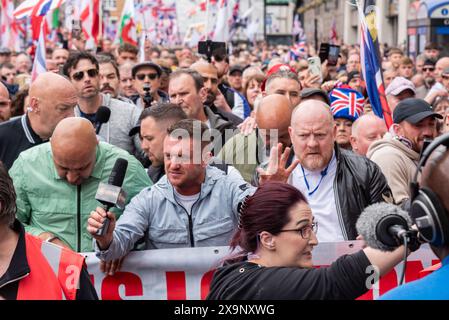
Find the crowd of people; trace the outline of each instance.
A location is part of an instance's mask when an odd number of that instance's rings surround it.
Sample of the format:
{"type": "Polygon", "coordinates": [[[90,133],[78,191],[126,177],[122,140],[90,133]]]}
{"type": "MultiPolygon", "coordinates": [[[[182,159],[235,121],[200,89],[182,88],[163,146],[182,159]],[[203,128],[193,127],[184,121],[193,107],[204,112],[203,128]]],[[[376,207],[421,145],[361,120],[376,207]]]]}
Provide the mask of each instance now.
{"type": "MultiPolygon", "coordinates": [[[[60,263],[75,259],[74,252],[96,252],[104,272],[113,275],[131,250],[217,246],[230,246],[242,251],[217,272],[211,286],[209,299],[353,299],[367,291],[365,268],[373,263],[383,275],[399,262],[404,253],[404,247],[387,254],[368,247],[354,255],[341,257],[330,268],[312,269],[312,249],[320,242],[334,242],[358,239],[356,221],[365,207],[384,201],[408,209],[414,204],[410,186],[427,142],[449,132],[449,57],[441,56],[441,48],[430,42],[422,54],[412,60],[399,48],[382,48],[382,67],[387,99],[394,122],[390,128],[373,112],[362,75],[359,46],[342,45],[337,66],[321,61],[321,76],[313,73],[306,58],[292,59],[285,47],[260,44],[250,48],[245,45],[234,46],[231,53],[220,47],[207,58],[188,48],[165,48],[147,45],[143,54],[133,44],[105,45],[95,52],[87,51],[75,45],[71,48],[54,46],[47,47],[47,71],[31,81],[32,58],[25,52],[12,52],[7,48],[0,48],[0,229],[0,284],[0,299],[32,298],[43,279],[61,288],[66,299],[93,299],[97,297],[80,262],[76,279],[82,284],[79,290],[63,287],[61,276],[48,269],[42,279],[33,278],[34,268],[48,259],[43,252],[27,250],[37,243],[52,243],[65,250],[60,263]],[[125,207],[106,211],[95,198],[100,183],[106,183],[117,159],[125,159],[128,164],[122,188],[127,194],[125,207]],[[107,218],[111,222],[104,235],[99,232],[107,218]]],[[[447,270],[449,244],[446,240],[436,252],[447,270]]],[[[436,188],[447,214],[447,183],[441,181],[436,188]]],[[[427,173],[426,186],[434,186],[427,173]]],[[[56,291],[50,298],[62,298],[56,291]]],[[[440,165],[447,167],[446,155],[440,165]]]]}

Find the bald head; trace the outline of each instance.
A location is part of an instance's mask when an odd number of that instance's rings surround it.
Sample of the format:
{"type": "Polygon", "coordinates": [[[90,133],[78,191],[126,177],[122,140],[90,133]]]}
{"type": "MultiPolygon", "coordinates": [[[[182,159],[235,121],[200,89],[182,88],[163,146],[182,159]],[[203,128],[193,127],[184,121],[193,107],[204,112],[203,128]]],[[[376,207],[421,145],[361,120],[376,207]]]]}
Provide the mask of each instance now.
{"type": "Polygon", "coordinates": [[[385,134],[387,130],[384,120],[378,117],[371,113],[372,114],[366,114],[362,116],[355,121],[352,126],[352,131],[350,141],[354,152],[355,152],[361,155],[366,155],[371,144],[376,141],[382,139],[385,134]]]}
{"type": "Polygon", "coordinates": [[[291,146],[291,140],[288,131],[291,119],[292,109],[289,99],[283,95],[277,94],[272,94],[261,99],[260,103],[257,109],[255,118],[262,137],[263,138],[268,152],[272,146],[274,146],[278,143],[282,144],[284,148],[291,146]]]}
{"type": "Polygon", "coordinates": [[[333,124],[333,117],[329,107],[326,103],[318,100],[306,100],[298,105],[293,111],[292,120],[292,126],[294,127],[297,123],[302,122],[311,122],[309,121],[328,123],[332,128],[333,124]]]}
{"type": "Polygon", "coordinates": [[[287,128],[290,124],[292,114],[292,110],[290,102],[284,95],[276,94],[272,94],[261,99],[261,100],[256,113],[256,122],[259,128],[264,129],[287,128]]]}
{"type": "Polygon", "coordinates": [[[435,73],[436,75],[439,79],[441,82],[441,76],[444,69],[449,68],[449,57],[444,57],[440,59],[439,59],[436,64],[435,67],[435,73]]]}
{"type": "Polygon", "coordinates": [[[69,95],[76,95],[76,91],[72,83],[66,78],[58,74],[51,72],[45,72],[47,73],[40,74],[32,83],[30,87],[29,94],[30,96],[34,96],[40,98],[57,98],[69,95]]]}
{"type": "Polygon", "coordinates": [[[189,68],[190,69],[197,71],[199,74],[208,73],[216,74],[218,79],[217,69],[214,65],[203,60],[199,60],[191,65],[189,68]]]}
{"type": "Polygon", "coordinates": [[[28,114],[33,130],[43,139],[48,139],[52,134],[57,124],[63,119],[74,115],[74,108],[77,103],[77,98],[76,91],[72,83],[64,77],[58,74],[51,72],[47,72],[38,76],[31,84],[29,92],[29,110],[28,114]]]}
{"type": "Polygon", "coordinates": [[[96,147],[98,143],[93,125],[86,119],[78,117],[71,117],[60,121],[54,131],[51,141],[51,145],[54,163],[60,177],[65,179],[71,184],[78,185],[91,176],[95,163],[96,155],[96,147]]]}
{"type": "Polygon", "coordinates": [[[11,102],[9,97],[9,93],[7,89],[4,84],[0,82],[0,123],[4,121],[6,121],[10,119],[11,115],[11,102]]]}
{"type": "Polygon", "coordinates": [[[334,147],[334,139],[336,132],[336,127],[334,124],[332,114],[328,105],[323,102],[316,100],[306,100],[298,105],[293,112],[291,123],[291,127],[289,127],[289,131],[296,157],[304,168],[311,171],[321,171],[327,166],[332,158],[334,147]]]}

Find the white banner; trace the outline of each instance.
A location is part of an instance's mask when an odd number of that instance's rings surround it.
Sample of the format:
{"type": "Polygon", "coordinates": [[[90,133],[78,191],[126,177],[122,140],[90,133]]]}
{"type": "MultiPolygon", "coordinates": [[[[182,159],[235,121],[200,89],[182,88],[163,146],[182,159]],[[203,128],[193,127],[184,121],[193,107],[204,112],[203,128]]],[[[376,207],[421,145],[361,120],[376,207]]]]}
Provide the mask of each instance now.
{"type": "MultiPolygon", "coordinates": [[[[165,249],[131,252],[124,260],[121,271],[112,276],[104,275],[99,268],[99,261],[93,252],[85,254],[89,272],[100,299],[109,300],[197,300],[204,299],[207,295],[214,270],[229,253],[229,247],[208,247],[202,248],[165,249]]],[[[330,243],[322,243],[313,250],[313,260],[316,267],[328,266],[342,255],[354,253],[361,249],[361,242],[357,241],[350,242],[330,243]]],[[[423,247],[408,257],[405,283],[419,278],[422,270],[436,263],[437,259],[428,246],[423,247]]],[[[359,299],[373,299],[398,285],[402,262],[391,272],[379,280],[368,293],[359,299]]]]}

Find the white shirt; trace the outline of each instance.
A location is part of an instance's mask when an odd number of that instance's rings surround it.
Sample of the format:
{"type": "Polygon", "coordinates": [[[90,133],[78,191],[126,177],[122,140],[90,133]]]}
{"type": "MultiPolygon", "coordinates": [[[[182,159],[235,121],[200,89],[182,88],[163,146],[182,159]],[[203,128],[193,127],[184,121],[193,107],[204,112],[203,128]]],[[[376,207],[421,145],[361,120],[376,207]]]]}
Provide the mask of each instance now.
{"type": "Polygon", "coordinates": [[[322,177],[321,171],[310,171],[304,168],[300,165],[297,166],[290,176],[288,183],[294,186],[302,192],[307,199],[315,219],[318,223],[318,230],[317,237],[319,242],[328,242],[345,241],[337,210],[334,189],[334,184],[337,168],[337,163],[335,151],[327,169],[327,173],[322,177]],[[306,181],[310,187],[307,187],[306,181]],[[305,174],[304,178],[303,169],[305,174]]]}
{"type": "Polygon", "coordinates": [[[187,196],[179,194],[174,188],[174,190],[175,200],[186,209],[189,215],[191,215],[191,210],[194,203],[199,199],[200,193],[194,194],[196,195],[187,196]]]}

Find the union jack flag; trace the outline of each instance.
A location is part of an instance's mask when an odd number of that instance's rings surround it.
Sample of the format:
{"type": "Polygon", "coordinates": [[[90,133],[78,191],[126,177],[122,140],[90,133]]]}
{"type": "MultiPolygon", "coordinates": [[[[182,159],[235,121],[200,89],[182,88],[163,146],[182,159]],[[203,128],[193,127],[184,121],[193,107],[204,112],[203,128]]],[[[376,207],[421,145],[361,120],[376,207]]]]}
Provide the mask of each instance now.
{"type": "Polygon", "coordinates": [[[45,72],[46,72],[46,47],[45,42],[44,23],[41,23],[41,32],[40,30],[39,40],[36,48],[36,52],[34,60],[32,72],[31,77],[32,75],[32,81],[33,81],[41,74],[45,72]]]}
{"type": "Polygon", "coordinates": [[[366,85],[368,95],[374,114],[385,121],[387,128],[390,128],[393,122],[392,117],[392,113],[390,109],[386,98],[381,63],[375,18],[375,11],[369,11],[375,9],[375,1],[370,0],[366,0],[365,3],[367,11],[367,17],[366,17],[363,9],[359,3],[358,9],[361,31],[361,38],[360,53],[362,72],[366,85]],[[367,19],[368,16],[374,22],[369,25],[367,19]]]}
{"type": "Polygon", "coordinates": [[[292,60],[297,60],[301,58],[307,58],[307,50],[306,52],[307,38],[305,34],[305,33],[298,15],[296,14],[294,18],[292,34],[293,34],[296,40],[292,47],[290,48],[289,55],[289,59],[292,60]]]}
{"type": "Polygon", "coordinates": [[[16,19],[20,20],[26,17],[35,16],[45,16],[48,12],[61,6],[61,4],[66,0],[27,0],[23,2],[15,9],[13,14],[16,19]]]}
{"type": "Polygon", "coordinates": [[[362,115],[364,107],[364,96],[359,92],[352,89],[341,88],[337,88],[332,90],[330,94],[331,108],[334,118],[346,118],[352,121],[354,121],[362,115]]]}

